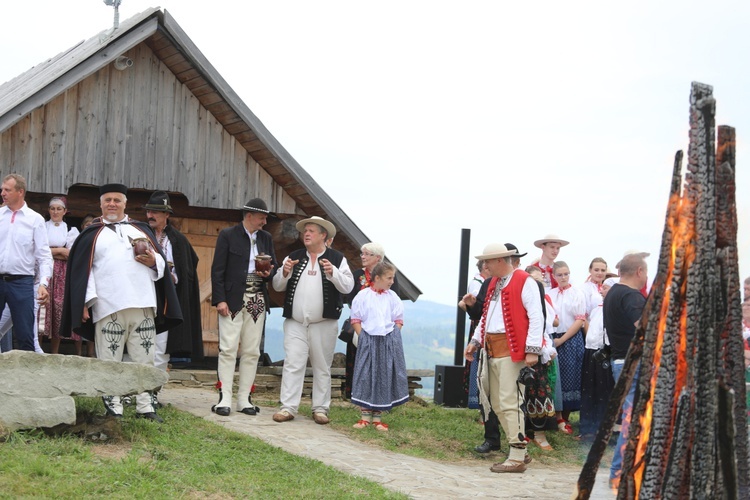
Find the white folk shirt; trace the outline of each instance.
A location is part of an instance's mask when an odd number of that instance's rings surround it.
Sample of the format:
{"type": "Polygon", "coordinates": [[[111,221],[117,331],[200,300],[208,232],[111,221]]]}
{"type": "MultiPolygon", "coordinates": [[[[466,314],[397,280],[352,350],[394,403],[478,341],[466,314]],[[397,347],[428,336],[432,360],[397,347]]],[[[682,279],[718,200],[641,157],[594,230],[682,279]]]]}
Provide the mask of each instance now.
{"type": "MultiPolygon", "coordinates": [[[[541,347],[542,343],[544,327],[544,315],[542,311],[540,290],[536,280],[529,276],[527,276],[521,292],[521,297],[523,305],[526,310],[529,321],[528,331],[526,341],[526,346],[541,347]]],[[[489,333],[505,333],[505,327],[501,304],[501,298],[499,292],[496,299],[491,301],[488,307],[485,329],[489,333]]],[[[472,339],[480,343],[482,334],[481,328],[476,328],[472,339]]],[[[514,271],[509,277],[503,288],[509,285],[512,279],[517,279],[514,271]]],[[[500,291],[500,281],[497,286],[496,293],[500,291]]]]}
{"type": "Polygon", "coordinates": [[[248,268],[248,274],[255,274],[256,268],[255,257],[258,255],[257,242],[256,240],[258,232],[257,230],[251,233],[245,228],[246,233],[250,239],[250,252],[248,268]]]}
{"type": "Polygon", "coordinates": [[[61,222],[57,225],[52,221],[46,221],[46,227],[48,238],[49,248],[71,248],[79,233],[78,229],[74,227],[69,229],[65,223],[61,222]]]}
{"type": "Polygon", "coordinates": [[[587,298],[581,289],[571,286],[563,291],[558,287],[552,289],[549,293],[559,320],[559,324],[556,328],[556,333],[564,333],[578,320],[585,320],[586,316],[586,312],[587,298]]]}
{"type": "MultiPolygon", "coordinates": [[[[307,267],[303,270],[297,285],[292,305],[292,319],[304,325],[320,322],[328,318],[323,318],[323,312],[324,308],[322,283],[323,275],[322,268],[317,261],[313,262],[308,251],[307,253],[308,259],[307,267]],[[309,271],[315,271],[315,274],[309,274],[309,271]]],[[[354,279],[345,257],[344,257],[339,268],[334,267],[331,277],[326,277],[341,294],[348,294],[354,286],[354,279]]],[[[272,284],[275,290],[279,292],[286,290],[287,284],[293,273],[289,273],[287,277],[283,277],[283,269],[280,269],[274,276],[272,284]]],[[[282,268],[288,259],[287,256],[282,263],[282,268]]]]}
{"type": "Polygon", "coordinates": [[[48,242],[47,232],[44,219],[41,215],[31,209],[25,202],[20,209],[14,212],[7,206],[0,208],[0,233],[2,237],[0,244],[0,274],[23,275],[34,276],[38,265],[39,280],[40,284],[48,285],[52,272],[53,261],[48,242]]]}
{"type": "Polygon", "coordinates": [[[403,304],[397,294],[390,289],[380,293],[368,287],[357,294],[352,303],[351,316],[352,322],[359,320],[364,331],[373,336],[384,336],[393,331],[396,323],[403,324],[403,304]]]}
{"type": "MultiPolygon", "coordinates": [[[[85,299],[87,307],[93,307],[93,319],[95,323],[107,316],[118,311],[131,308],[156,308],[157,303],[154,282],[164,276],[165,262],[159,253],[155,251],[156,263],[156,271],[134,260],[133,248],[128,237],[143,238],[145,234],[130,224],[112,224],[105,221],[107,227],[101,229],[95,243],[93,263],[89,276],[85,299]]],[[[130,220],[126,216],[121,222],[130,220]]]]}

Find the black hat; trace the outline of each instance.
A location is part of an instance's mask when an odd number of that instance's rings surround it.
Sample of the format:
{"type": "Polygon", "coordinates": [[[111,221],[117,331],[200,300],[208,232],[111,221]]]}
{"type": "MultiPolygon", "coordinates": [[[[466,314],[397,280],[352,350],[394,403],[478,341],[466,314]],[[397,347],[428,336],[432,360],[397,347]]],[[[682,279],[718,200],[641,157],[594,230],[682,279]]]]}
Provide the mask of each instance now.
{"type": "Polygon", "coordinates": [[[173,212],[170,204],[170,200],[169,196],[166,192],[162,191],[155,191],[151,196],[147,204],[145,204],[142,208],[146,210],[166,212],[172,214],[173,212]]]}
{"type": "Polygon", "coordinates": [[[263,213],[268,214],[270,213],[266,204],[261,198],[255,198],[248,201],[243,208],[243,211],[250,211],[259,212],[263,213]]]}
{"type": "Polygon", "coordinates": [[[527,255],[527,253],[520,254],[516,246],[510,243],[506,243],[505,246],[508,250],[513,250],[516,252],[510,256],[513,257],[519,257],[517,258],[523,257],[527,255]]]}
{"type": "Polygon", "coordinates": [[[122,194],[127,195],[127,190],[128,190],[126,186],[122,184],[113,183],[111,184],[107,184],[100,186],[99,190],[100,192],[100,196],[111,192],[117,192],[122,194]]]}

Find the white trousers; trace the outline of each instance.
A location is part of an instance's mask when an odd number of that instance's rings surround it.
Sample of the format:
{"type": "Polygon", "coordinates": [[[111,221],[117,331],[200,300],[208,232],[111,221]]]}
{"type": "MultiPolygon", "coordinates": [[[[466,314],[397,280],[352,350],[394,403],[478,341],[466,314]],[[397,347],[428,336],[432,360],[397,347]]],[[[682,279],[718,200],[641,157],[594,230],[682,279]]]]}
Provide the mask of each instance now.
{"type": "Polygon", "coordinates": [[[283,368],[280,396],[282,410],[286,410],[293,414],[297,413],[303,389],[308,356],[311,364],[313,375],[312,411],[328,413],[331,399],[331,368],[338,332],[338,322],[333,319],[327,319],[306,326],[288,317],[284,322],[284,342],[285,358],[283,368]]]}
{"type": "Polygon", "coordinates": [[[170,355],[166,353],[168,338],[168,331],[164,331],[156,335],[155,342],[154,367],[163,371],[167,371],[170,355]]]}
{"type": "MultiPolygon", "coordinates": [[[[154,313],[152,308],[129,308],[117,312],[103,318],[95,324],[95,344],[97,359],[123,361],[123,352],[126,345],[129,355],[133,362],[154,366],[155,338],[154,313]]],[[[136,413],[145,413],[154,412],[151,395],[147,392],[136,395],[136,413]]],[[[104,401],[110,410],[121,415],[123,410],[120,396],[107,396],[104,401]]]]}
{"type": "MultiPolygon", "coordinates": [[[[260,346],[266,315],[265,310],[259,313],[260,307],[256,302],[255,315],[245,307],[233,317],[219,315],[219,339],[218,376],[220,384],[220,398],[217,407],[231,407],[232,401],[232,392],[236,361],[239,352],[240,357],[237,402],[238,412],[250,405],[249,398],[256,375],[258,362],[260,357],[260,346]]],[[[254,298],[263,302],[263,293],[244,295],[244,305],[254,298]]]]}

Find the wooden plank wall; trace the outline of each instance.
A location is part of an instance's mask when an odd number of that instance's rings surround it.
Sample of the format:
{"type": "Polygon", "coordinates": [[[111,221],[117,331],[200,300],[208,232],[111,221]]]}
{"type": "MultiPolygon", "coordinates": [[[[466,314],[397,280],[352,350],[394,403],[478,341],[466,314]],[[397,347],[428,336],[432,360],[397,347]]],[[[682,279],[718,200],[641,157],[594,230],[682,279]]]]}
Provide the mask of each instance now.
{"type": "MultiPolygon", "coordinates": [[[[222,229],[235,225],[240,221],[220,221],[201,219],[193,219],[170,217],[170,222],[187,237],[199,257],[199,263],[197,272],[201,286],[210,281],[211,269],[217,237],[222,229]]],[[[210,349],[219,347],[212,345],[218,337],[218,316],[215,307],[211,306],[211,296],[201,304],[201,314],[204,343],[207,349],[206,355],[218,355],[210,349]]]]}
{"type": "Polygon", "coordinates": [[[0,133],[0,163],[5,173],[18,172],[27,178],[30,191],[66,194],[71,186],[78,183],[98,185],[110,182],[122,182],[131,188],[158,189],[184,193],[191,206],[225,209],[235,209],[256,196],[267,201],[272,211],[289,214],[300,213],[295,202],[250,155],[239,143],[174,75],[143,42],[124,54],[133,60],[133,66],[121,72],[108,65],[65,91],[47,104],[35,110],[12,127],[0,133]]]}

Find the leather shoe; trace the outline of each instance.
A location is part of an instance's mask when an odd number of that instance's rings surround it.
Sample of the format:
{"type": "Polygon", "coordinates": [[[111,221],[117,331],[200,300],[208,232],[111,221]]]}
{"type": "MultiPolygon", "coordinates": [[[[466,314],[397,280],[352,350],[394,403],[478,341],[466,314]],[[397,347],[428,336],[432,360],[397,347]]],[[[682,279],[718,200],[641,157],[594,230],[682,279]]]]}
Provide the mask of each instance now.
{"type": "Polygon", "coordinates": [[[490,468],[491,472],[500,473],[521,473],[525,471],[527,467],[523,461],[520,462],[509,459],[502,463],[496,463],[490,468]]]}
{"type": "Polygon", "coordinates": [[[316,423],[321,425],[325,425],[329,423],[329,418],[325,413],[321,412],[315,412],[313,415],[313,419],[316,423]]]}
{"type": "Polygon", "coordinates": [[[211,410],[218,415],[223,416],[229,416],[230,412],[231,411],[229,407],[218,407],[216,405],[212,406],[211,410]]]}
{"type": "Polygon", "coordinates": [[[162,423],[165,421],[154,412],[148,412],[146,413],[136,413],[136,417],[138,418],[145,419],[157,422],[158,423],[162,423]]]}
{"type": "Polygon", "coordinates": [[[280,422],[278,423],[289,421],[294,419],[294,415],[289,412],[290,411],[285,410],[281,410],[273,415],[272,419],[276,422],[280,422]]]}
{"type": "Polygon", "coordinates": [[[500,445],[494,445],[488,441],[485,440],[482,444],[475,447],[474,451],[481,454],[485,454],[494,451],[498,451],[501,449],[500,445]]]}
{"type": "Polygon", "coordinates": [[[249,406],[239,410],[239,412],[244,414],[254,416],[259,412],[259,408],[254,406],[249,406]]]}

